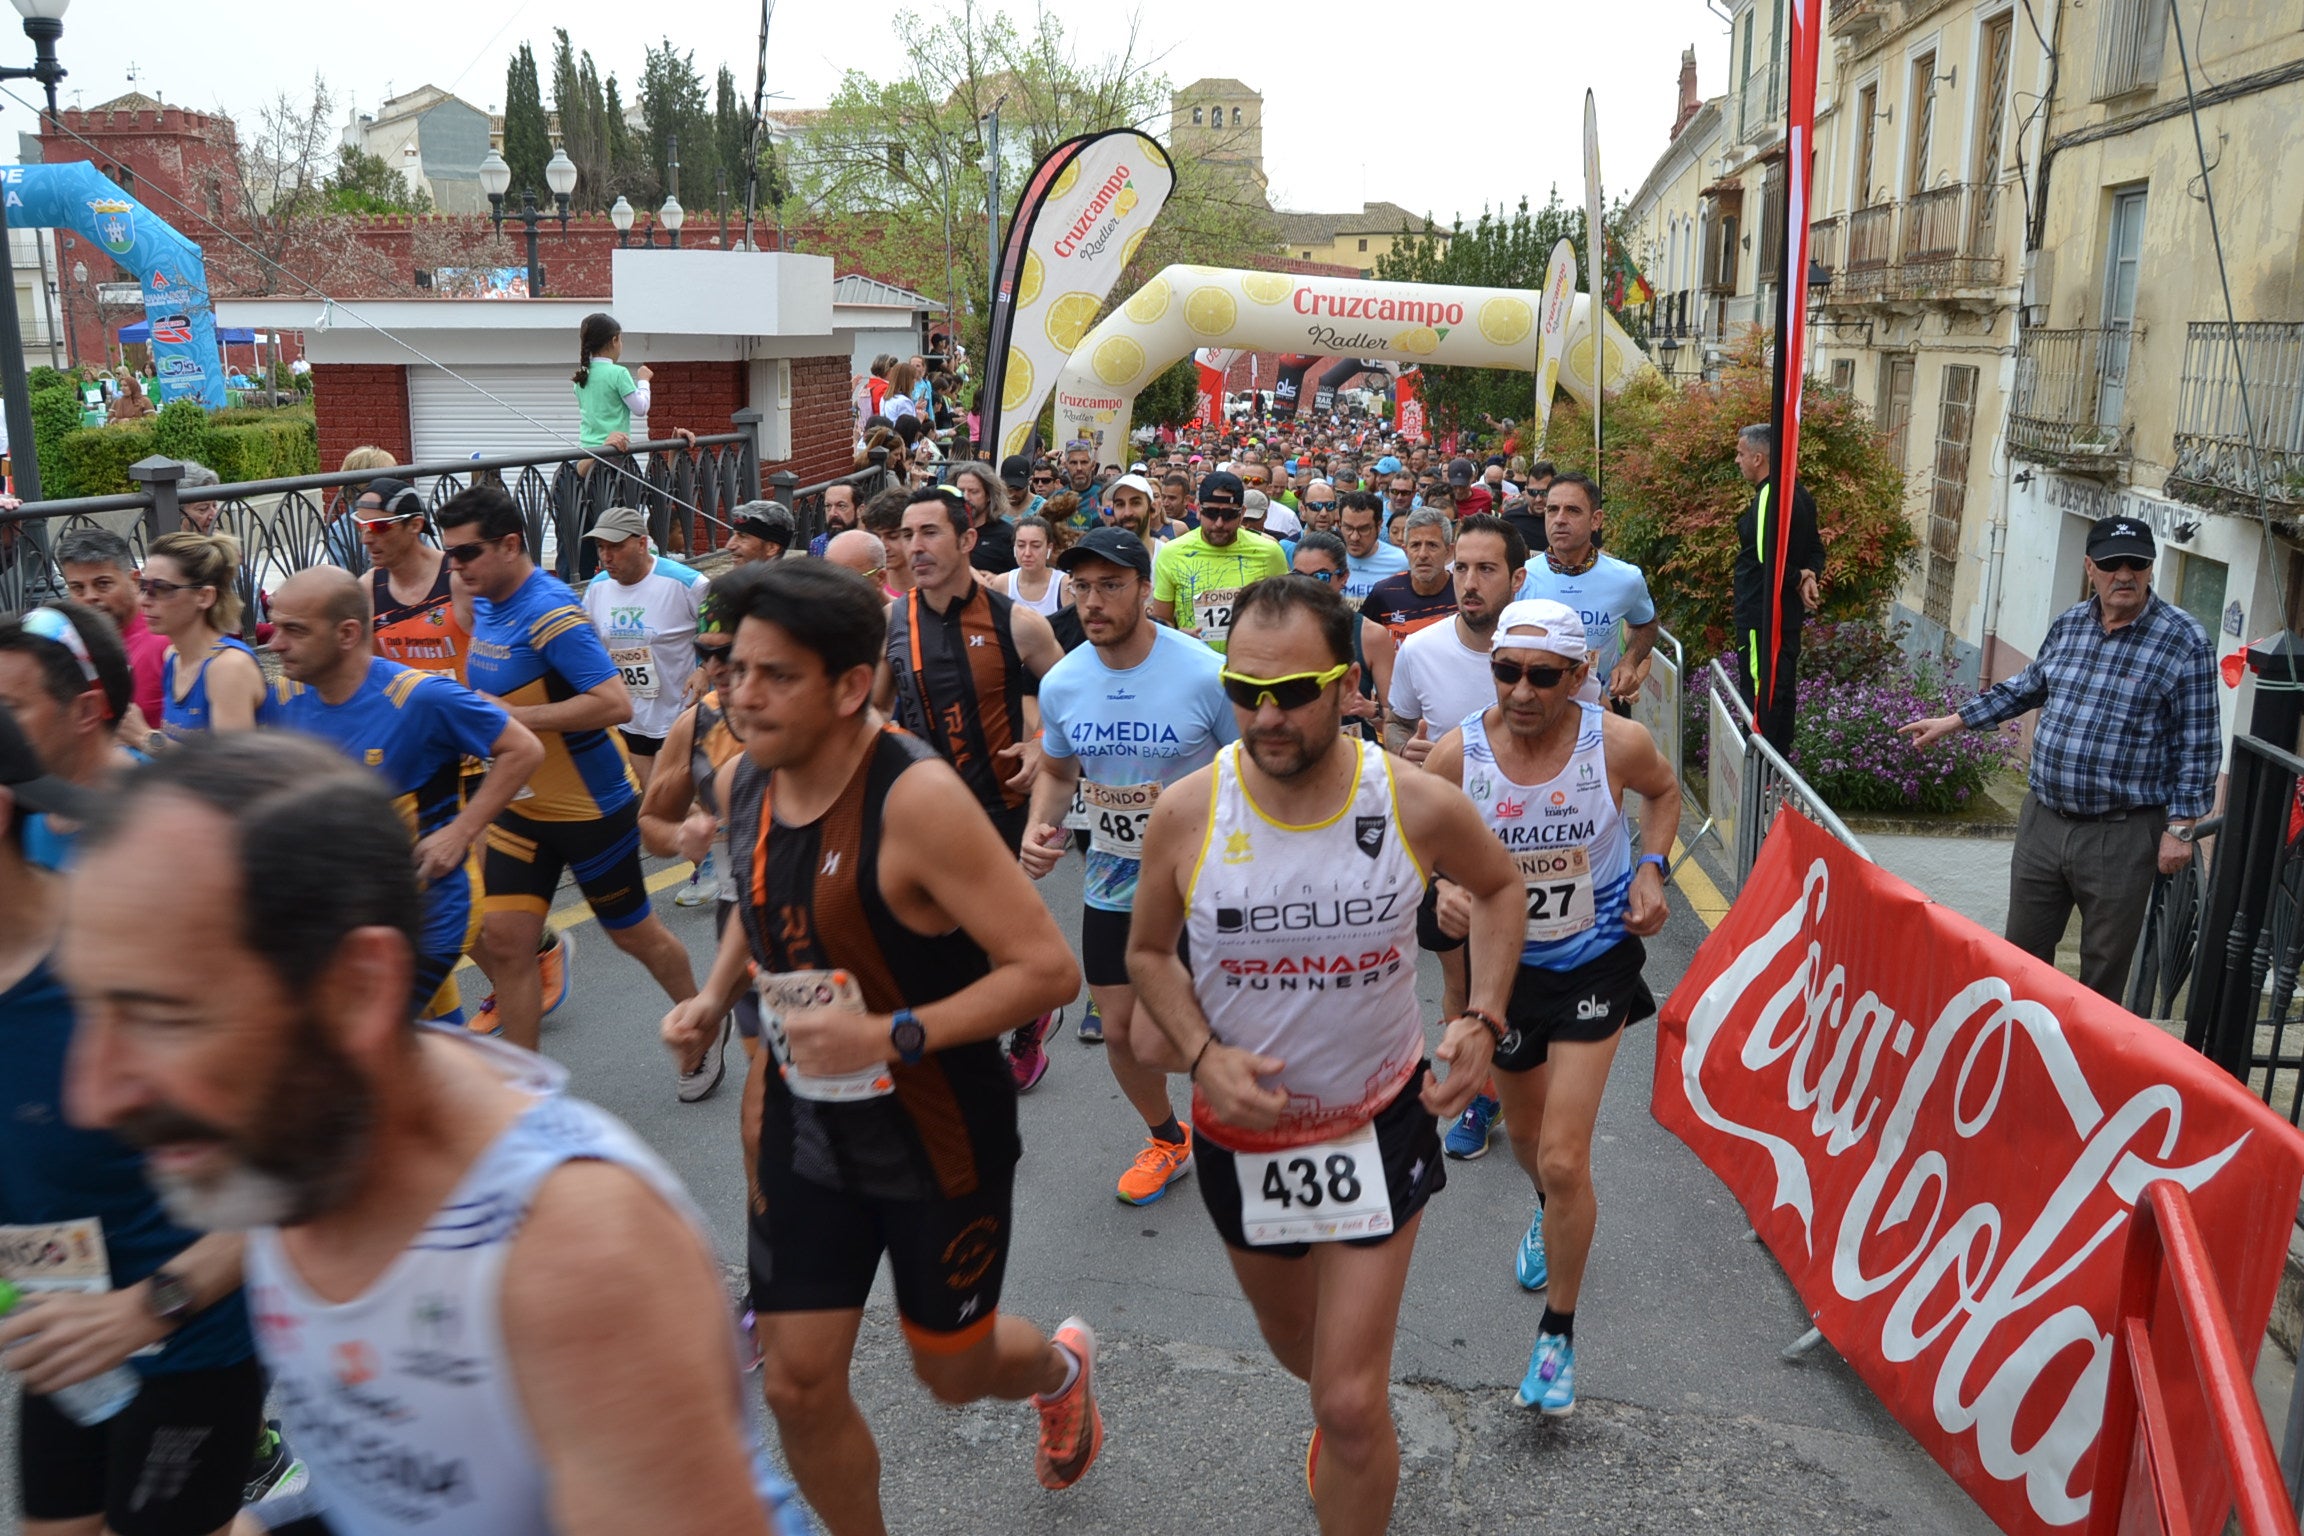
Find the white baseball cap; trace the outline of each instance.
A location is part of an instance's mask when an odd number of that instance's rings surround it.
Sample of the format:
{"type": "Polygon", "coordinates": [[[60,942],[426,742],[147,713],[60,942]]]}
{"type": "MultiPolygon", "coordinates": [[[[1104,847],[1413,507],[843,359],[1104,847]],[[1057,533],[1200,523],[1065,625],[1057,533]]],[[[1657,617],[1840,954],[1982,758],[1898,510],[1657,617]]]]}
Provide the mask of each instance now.
{"type": "Polygon", "coordinates": [[[1491,651],[1511,649],[1539,651],[1557,655],[1572,664],[1585,659],[1589,649],[1587,634],[1580,615],[1565,605],[1549,598],[1515,600],[1504,607],[1491,640],[1491,651]]]}
{"type": "Polygon", "coordinates": [[[1122,476],[1112,482],[1106,489],[1105,499],[1109,501],[1110,493],[1124,487],[1134,490],[1146,497],[1147,501],[1158,502],[1158,494],[1148,480],[1142,475],[1131,473],[1122,476]]]}

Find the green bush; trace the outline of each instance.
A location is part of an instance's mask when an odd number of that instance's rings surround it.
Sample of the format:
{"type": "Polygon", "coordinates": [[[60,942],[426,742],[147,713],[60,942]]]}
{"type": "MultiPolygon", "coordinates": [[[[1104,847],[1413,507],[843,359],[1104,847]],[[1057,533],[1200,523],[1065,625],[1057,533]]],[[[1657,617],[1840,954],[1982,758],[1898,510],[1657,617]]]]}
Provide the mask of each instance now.
{"type": "Polygon", "coordinates": [[[166,457],[192,460],[206,464],[211,462],[201,453],[211,427],[205,408],[196,400],[187,396],[175,399],[162,406],[153,420],[153,438],[157,452],[166,457]]]}
{"type": "Polygon", "coordinates": [[[28,403],[33,425],[34,450],[41,473],[41,493],[45,499],[60,499],[90,493],[81,491],[68,475],[58,475],[50,466],[60,466],[65,438],[80,430],[82,409],[76,386],[60,380],[29,392],[28,403]]]}
{"type": "Polygon", "coordinates": [[[212,427],[207,434],[201,461],[214,469],[226,484],[318,473],[317,427],[310,413],[265,413],[273,419],[253,423],[212,427]]]}
{"type": "Polygon", "coordinates": [[[43,490],[49,496],[93,496],[128,493],[139,489],[126,473],[130,465],[152,456],[156,450],[149,420],[74,430],[63,437],[57,453],[43,459],[43,490]]]}
{"type": "MultiPolygon", "coordinates": [[[[155,418],[65,432],[52,450],[43,449],[44,493],[52,497],[121,494],[138,489],[126,472],[132,464],[154,455],[191,460],[210,467],[228,484],[316,473],[318,469],[316,421],[310,410],[235,409],[209,416],[192,400],[173,401],[155,418]]],[[[59,394],[69,404],[69,389],[59,394]]]]}

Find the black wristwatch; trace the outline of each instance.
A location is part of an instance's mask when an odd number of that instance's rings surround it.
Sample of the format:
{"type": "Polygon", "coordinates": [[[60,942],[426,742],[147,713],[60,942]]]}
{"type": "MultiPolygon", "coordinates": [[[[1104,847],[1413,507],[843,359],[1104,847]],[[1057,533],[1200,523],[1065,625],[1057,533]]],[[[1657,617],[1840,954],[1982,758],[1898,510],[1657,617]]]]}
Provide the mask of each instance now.
{"type": "Polygon", "coordinates": [[[172,1330],[180,1326],[195,1310],[195,1299],[191,1286],[184,1277],[164,1268],[154,1272],[147,1280],[144,1301],[145,1308],[151,1317],[172,1330]]]}
{"type": "Polygon", "coordinates": [[[909,1008],[900,1008],[891,1017],[890,1038],[901,1062],[907,1065],[916,1065],[923,1059],[926,1049],[926,1033],[924,1027],[909,1008]]]}

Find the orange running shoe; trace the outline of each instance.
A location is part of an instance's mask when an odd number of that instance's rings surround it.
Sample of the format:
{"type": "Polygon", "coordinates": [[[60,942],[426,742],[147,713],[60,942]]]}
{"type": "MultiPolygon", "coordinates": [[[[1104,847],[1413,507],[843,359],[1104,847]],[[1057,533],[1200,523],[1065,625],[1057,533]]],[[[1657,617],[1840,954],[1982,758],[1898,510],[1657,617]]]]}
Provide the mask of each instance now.
{"type": "Polygon", "coordinates": [[[1170,1185],[1190,1172],[1192,1165],[1190,1126],[1184,1126],[1184,1142],[1172,1144],[1151,1136],[1130,1168],[1118,1179],[1117,1190],[1118,1199],[1133,1206],[1145,1206],[1160,1200],[1170,1185]]]}
{"type": "Polygon", "coordinates": [[[1055,1491],[1070,1487],[1085,1474],[1101,1450],[1103,1428],[1094,1393],[1096,1341],[1092,1330],[1084,1320],[1074,1315],[1058,1328],[1053,1341],[1076,1358],[1079,1372],[1069,1387],[1053,1399],[1035,1395],[1032,1401],[1042,1420],[1036,1459],[1036,1474],[1041,1486],[1055,1491]]]}
{"type": "Polygon", "coordinates": [[[1320,1429],[1316,1426],[1309,1440],[1305,1460],[1305,1480],[1308,1497],[1316,1500],[1315,1475],[1321,1439],[1320,1429]]]}
{"type": "Polygon", "coordinates": [[[573,945],[569,935],[564,931],[548,937],[551,941],[548,947],[539,952],[541,999],[540,1017],[551,1015],[568,998],[570,986],[569,967],[573,945]]]}

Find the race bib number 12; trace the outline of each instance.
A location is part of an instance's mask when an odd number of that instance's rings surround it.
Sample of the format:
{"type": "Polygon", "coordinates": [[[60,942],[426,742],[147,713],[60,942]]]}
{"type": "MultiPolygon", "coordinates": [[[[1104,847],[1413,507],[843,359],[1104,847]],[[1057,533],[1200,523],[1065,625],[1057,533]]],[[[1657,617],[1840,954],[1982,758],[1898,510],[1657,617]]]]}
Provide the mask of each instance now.
{"type": "Polygon", "coordinates": [[[1227,640],[1240,588],[1224,588],[1197,592],[1193,598],[1194,621],[1200,638],[1206,642],[1220,645],[1227,640]]]}
{"type": "Polygon", "coordinates": [[[1249,1244],[1256,1246],[1352,1239],[1388,1235],[1394,1227],[1384,1166],[1375,1128],[1373,1122],[1338,1140],[1274,1152],[1236,1155],[1235,1165],[1242,1201],[1242,1225],[1249,1244]]]}

